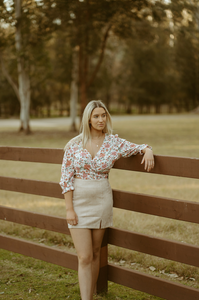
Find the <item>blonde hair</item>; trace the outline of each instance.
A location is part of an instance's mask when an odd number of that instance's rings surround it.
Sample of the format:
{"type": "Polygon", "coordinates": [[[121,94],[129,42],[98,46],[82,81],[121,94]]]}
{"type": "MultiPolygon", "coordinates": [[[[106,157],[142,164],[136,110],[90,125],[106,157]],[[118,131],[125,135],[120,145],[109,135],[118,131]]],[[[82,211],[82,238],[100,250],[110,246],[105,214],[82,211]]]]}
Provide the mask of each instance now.
{"type": "Polygon", "coordinates": [[[91,117],[91,115],[94,109],[100,107],[104,109],[106,113],[106,125],[104,129],[103,128],[103,133],[113,134],[112,133],[112,123],[110,114],[108,110],[101,100],[93,100],[89,102],[85,108],[83,113],[81,125],[80,130],[80,134],[76,137],[69,141],[66,145],[64,149],[65,150],[74,143],[79,141],[82,140],[83,147],[87,146],[86,145],[86,144],[91,137],[89,122],[91,117]]]}

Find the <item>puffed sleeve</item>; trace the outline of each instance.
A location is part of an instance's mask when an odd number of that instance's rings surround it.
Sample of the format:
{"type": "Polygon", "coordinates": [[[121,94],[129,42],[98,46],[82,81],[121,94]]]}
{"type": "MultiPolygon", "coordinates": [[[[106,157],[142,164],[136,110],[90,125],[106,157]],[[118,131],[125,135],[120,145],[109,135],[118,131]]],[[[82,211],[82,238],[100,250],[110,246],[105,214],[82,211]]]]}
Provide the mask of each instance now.
{"type": "Polygon", "coordinates": [[[74,190],[74,176],[75,172],[74,165],[74,154],[73,147],[71,146],[68,148],[67,148],[64,154],[61,170],[61,176],[60,183],[59,183],[62,189],[62,194],[63,194],[71,190],[74,190]]]}
{"type": "Polygon", "coordinates": [[[144,144],[140,145],[132,143],[124,139],[119,138],[118,135],[115,135],[115,142],[117,149],[119,157],[129,157],[133,155],[135,155],[139,153],[141,154],[141,150],[142,150],[147,147],[150,147],[148,148],[153,149],[146,144],[144,144]]]}

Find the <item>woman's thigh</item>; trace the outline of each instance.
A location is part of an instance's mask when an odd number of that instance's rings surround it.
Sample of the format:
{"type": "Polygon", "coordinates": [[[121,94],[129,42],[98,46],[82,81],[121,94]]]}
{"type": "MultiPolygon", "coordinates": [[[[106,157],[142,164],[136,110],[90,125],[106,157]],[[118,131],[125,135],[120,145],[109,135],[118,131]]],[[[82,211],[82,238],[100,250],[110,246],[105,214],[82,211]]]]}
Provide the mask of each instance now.
{"type": "Polygon", "coordinates": [[[92,244],[93,252],[99,251],[101,247],[102,242],[104,234],[106,229],[93,229],[92,232],[92,244]]]}
{"type": "Polygon", "coordinates": [[[70,230],[71,234],[77,253],[78,257],[87,256],[93,256],[93,252],[94,253],[100,250],[101,245],[105,231],[105,229],[94,229],[76,228],[71,228],[70,230]]]}
{"type": "Polygon", "coordinates": [[[93,246],[92,239],[92,231],[91,229],[81,228],[71,228],[70,230],[71,234],[78,257],[92,257],[93,249],[92,251],[93,246]]]}

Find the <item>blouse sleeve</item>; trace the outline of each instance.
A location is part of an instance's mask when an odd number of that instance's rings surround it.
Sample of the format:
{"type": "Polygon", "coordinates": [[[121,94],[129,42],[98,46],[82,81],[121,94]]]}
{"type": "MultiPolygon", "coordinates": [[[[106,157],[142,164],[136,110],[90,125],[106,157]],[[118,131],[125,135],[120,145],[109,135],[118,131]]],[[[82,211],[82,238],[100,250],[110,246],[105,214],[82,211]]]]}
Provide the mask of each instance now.
{"type": "Polygon", "coordinates": [[[71,190],[74,190],[74,176],[75,172],[74,165],[74,152],[71,145],[71,147],[67,148],[64,154],[61,170],[61,176],[60,183],[59,183],[62,189],[62,194],[63,194],[71,190]]]}
{"type": "Polygon", "coordinates": [[[141,151],[142,150],[147,147],[150,147],[148,148],[153,149],[146,144],[144,144],[140,145],[132,143],[124,139],[119,138],[118,135],[115,135],[115,139],[117,147],[117,152],[118,150],[119,157],[129,157],[133,155],[135,155],[139,153],[142,154],[141,151]]]}

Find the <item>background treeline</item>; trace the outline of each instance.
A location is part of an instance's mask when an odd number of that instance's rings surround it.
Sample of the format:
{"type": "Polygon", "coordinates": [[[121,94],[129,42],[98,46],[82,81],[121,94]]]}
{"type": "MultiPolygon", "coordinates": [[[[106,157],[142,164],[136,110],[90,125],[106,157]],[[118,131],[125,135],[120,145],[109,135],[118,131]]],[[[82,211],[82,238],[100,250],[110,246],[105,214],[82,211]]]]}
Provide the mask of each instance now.
{"type": "Polygon", "coordinates": [[[70,115],[70,99],[74,99],[75,91],[71,89],[71,84],[78,85],[79,113],[90,99],[102,99],[112,112],[141,113],[179,112],[193,110],[199,106],[199,4],[197,0],[173,0],[169,1],[131,0],[92,0],[15,0],[0,0],[0,57],[1,61],[0,78],[0,117],[5,117],[19,115],[22,111],[23,102],[20,97],[20,84],[26,83],[29,91],[30,103],[29,111],[31,116],[37,117],[70,115]],[[17,15],[17,1],[21,8],[21,14],[17,15]],[[24,73],[24,78],[20,79],[20,72],[24,73]],[[24,72],[20,71],[19,66],[23,66],[24,72]]]}

